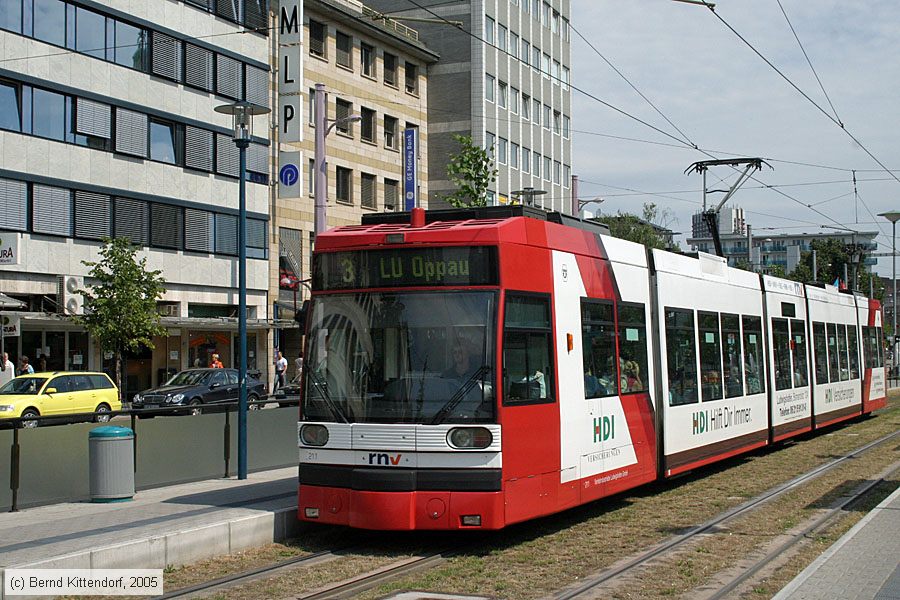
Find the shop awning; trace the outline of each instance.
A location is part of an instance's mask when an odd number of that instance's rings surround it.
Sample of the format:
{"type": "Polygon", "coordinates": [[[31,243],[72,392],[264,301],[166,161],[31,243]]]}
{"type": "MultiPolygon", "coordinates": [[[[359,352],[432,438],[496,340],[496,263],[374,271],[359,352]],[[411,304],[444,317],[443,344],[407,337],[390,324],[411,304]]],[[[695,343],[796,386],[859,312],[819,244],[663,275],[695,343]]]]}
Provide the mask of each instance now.
{"type": "Polygon", "coordinates": [[[13,309],[22,308],[27,305],[23,302],[11,297],[4,294],[0,293],[0,309],[13,309]]]}

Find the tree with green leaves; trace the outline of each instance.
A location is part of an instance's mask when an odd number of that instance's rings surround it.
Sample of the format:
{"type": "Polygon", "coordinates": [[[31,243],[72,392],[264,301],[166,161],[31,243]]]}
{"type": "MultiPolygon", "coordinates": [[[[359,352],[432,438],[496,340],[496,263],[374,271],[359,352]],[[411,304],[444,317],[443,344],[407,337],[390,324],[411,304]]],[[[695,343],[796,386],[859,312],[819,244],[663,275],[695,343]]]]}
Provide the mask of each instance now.
{"type": "MultiPolygon", "coordinates": [[[[810,245],[812,250],[816,250],[816,275],[813,274],[812,263],[812,251],[803,252],[796,268],[787,276],[792,280],[804,282],[816,281],[830,284],[837,280],[844,280],[844,265],[847,265],[847,270],[850,281],[846,282],[849,287],[853,285],[854,272],[856,269],[857,289],[867,294],[869,289],[870,281],[875,275],[865,270],[862,266],[854,266],[850,247],[839,239],[814,239],[810,245]]],[[[883,286],[874,285],[875,296],[880,299],[883,292],[883,286]]]]}
{"type": "Polygon", "coordinates": [[[620,212],[615,215],[601,215],[591,219],[609,226],[611,236],[642,244],[649,248],[668,249],[668,241],[653,225],[651,220],[659,215],[658,210],[655,204],[649,203],[644,205],[643,210],[644,217],[651,217],[643,219],[633,214],[620,212]]]}
{"type": "Polygon", "coordinates": [[[165,281],[161,276],[161,271],[147,269],[146,258],[136,259],[137,250],[125,237],[112,240],[106,239],[99,252],[100,261],[82,261],[84,265],[90,268],[87,289],[77,290],[84,298],[84,315],[74,317],[75,321],[83,326],[105,351],[113,351],[116,367],[115,380],[122,395],[121,370],[123,351],[137,352],[142,346],[154,349],[153,337],[165,334],[157,309],[157,302],[165,292],[165,281]]]}
{"type": "Polygon", "coordinates": [[[447,166],[447,173],[450,180],[456,187],[456,191],[442,198],[452,206],[458,208],[485,206],[487,202],[487,192],[489,187],[496,179],[498,171],[494,166],[494,161],[491,153],[481,147],[474,145],[471,136],[454,135],[454,139],[460,144],[460,151],[450,155],[450,160],[447,166]]]}

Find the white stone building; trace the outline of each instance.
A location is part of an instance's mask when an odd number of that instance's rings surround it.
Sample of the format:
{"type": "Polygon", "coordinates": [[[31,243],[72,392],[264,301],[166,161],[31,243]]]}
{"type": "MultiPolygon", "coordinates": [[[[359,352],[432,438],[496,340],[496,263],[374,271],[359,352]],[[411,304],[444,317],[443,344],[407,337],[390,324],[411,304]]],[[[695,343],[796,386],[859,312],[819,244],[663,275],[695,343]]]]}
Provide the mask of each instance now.
{"type": "MultiPolygon", "coordinates": [[[[214,112],[216,106],[242,99],[270,105],[268,0],[200,0],[135,2],[124,0],[4,0],[0,5],[0,215],[0,243],[17,251],[13,264],[0,264],[0,291],[25,302],[27,307],[10,315],[19,317],[19,336],[5,339],[4,346],[13,358],[27,354],[34,365],[44,353],[48,370],[104,368],[103,352],[67,316],[80,310],[79,298],[67,291],[80,286],[88,270],[81,261],[97,259],[102,238],[123,236],[140,246],[150,268],[162,270],[168,288],[160,308],[169,336],[156,340],[156,349],[129,358],[126,393],[157,384],[166,370],[206,363],[214,350],[228,366],[236,364],[238,152],[231,138],[231,117],[214,112]]],[[[257,117],[248,158],[248,315],[251,320],[249,368],[268,372],[269,207],[270,203],[268,117],[257,117]]]]}

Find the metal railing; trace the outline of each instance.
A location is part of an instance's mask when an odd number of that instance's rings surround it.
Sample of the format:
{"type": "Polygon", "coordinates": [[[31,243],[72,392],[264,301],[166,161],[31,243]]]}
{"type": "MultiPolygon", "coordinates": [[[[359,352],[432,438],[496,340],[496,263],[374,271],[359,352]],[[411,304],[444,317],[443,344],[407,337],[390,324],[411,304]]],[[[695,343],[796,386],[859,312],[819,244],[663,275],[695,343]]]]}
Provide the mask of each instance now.
{"type": "MultiPolygon", "coordinates": [[[[215,413],[224,413],[222,440],[223,478],[229,477],[231,472],[231,414],[238,410],[238,400],[234,400],[194,406],[164,406],[156,408],[129,408],[116,411],[88,412],[63,415],[46,415],[34,417],[23,417],[5,418],[0,421],[0,427],[12,428],[12,441],[10,449],[10,461],[9,484],[11,492],[11,504],[9,512],[18,512],[22,454],[20,442],[20,431],[30,430],[38,424],[43,428],[72,424],[73,420],[79,422],[106,423],[117,417],[129,417],[134,438],[133,449],[133,469],[136,474],[138,470],[138,453],[139,419],[161,416],[190,416],[193,409],[200,408],[204,414],[215,413]]],[[[299,397],[273,396],[269,395],[264,399],[247,403],[249,410],[256,412],[268,404],[278,403],[278,407],[299,405],[299,397]]]]}

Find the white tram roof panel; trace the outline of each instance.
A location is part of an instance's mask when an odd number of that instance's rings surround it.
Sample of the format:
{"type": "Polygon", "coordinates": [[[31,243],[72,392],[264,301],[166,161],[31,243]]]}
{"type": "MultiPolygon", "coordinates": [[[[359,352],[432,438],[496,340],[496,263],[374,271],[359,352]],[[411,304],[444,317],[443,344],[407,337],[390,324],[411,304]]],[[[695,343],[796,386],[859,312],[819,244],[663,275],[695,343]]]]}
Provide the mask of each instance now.
{"type": "Polygon", "coordinates": [[[836,286],[828,284],[822,286],[810,285],[805,285],[808,299],[812,301],[816,301],[847,306],[854,306],[854,295],[840,292],[836,286]]]}
{"type": "Polygon", "coordinates": [[[600,236],[608,261],[628,264],[646,268],[647,266],[647,247],[641,244],[619,238],[603,235],[600,236]]]}
{"type": "Polygon", "coordinates": [[[759,290],[759,276],[755,273],[739,269],[728,267],[726,259],[710,254],[698,252],[696,256],[684,255],[653,249],[653,258],[656,271],[703,280],[726,283],[738,287],[759,290]]]}

